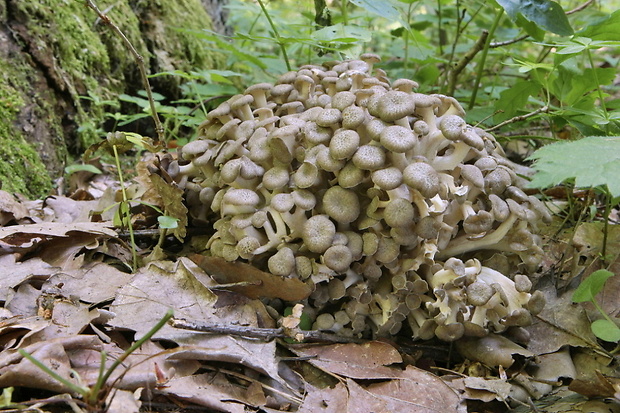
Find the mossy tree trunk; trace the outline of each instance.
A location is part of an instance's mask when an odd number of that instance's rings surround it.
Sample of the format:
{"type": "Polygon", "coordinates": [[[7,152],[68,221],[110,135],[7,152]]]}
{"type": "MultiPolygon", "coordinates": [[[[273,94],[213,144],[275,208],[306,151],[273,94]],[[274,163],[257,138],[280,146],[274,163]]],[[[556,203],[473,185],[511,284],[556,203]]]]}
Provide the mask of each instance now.
{"type": "MultiPolygon", "coordinates": [[[[4,190],[21,193],[29,197],[41,197],[50,192],[55,179],[61,176],[68,159],[79,157],[85,146],[100,138],[95,131],[103,124],[107,101],[115,101],[120,93],[133,94],[143,88],[135,61],[123,44],[82,0],[0,0],[0,180],[4,190]]],[[[218,58],[200,39],[189,32],[215,28],[222,30],[222,0],[96,0],[96,4],[119,26],[143,57],[149,73],[171,70],[198,70],[218,67],[218,58]]],[[[176,79],[158,77],[153,79],[154,90],[166,96],[175,97],[179,93],[176,79]]]]}

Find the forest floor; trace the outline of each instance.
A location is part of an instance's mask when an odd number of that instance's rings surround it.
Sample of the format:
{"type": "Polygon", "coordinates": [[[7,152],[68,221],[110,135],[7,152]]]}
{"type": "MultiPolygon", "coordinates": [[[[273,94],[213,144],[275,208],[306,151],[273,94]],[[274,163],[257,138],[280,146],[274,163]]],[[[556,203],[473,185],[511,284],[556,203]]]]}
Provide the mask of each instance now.
{"type": "MultiPolygon", "coordinates": [[[[160,230],[151,229],[157,217],[134,202],[132,211],[139,265],[134,269],[128,231],[115,229],[113,223],[119,185],[111,175],[74,174],[65,195],[30,201],[0,190],[0,362],[0,408],[4,411],[103,411],[125,413],[144,411],[184,412],[199,411],[250,412],[500,412],[512,409],[516,412],[620,412],[620,374],[615,346],[597,339],[589,328],[592,320],[601,317],[593,306],[572,303],[572,292],[586,276],[603,266],[620,273],[620,227],[611,225],[607,238],[606,264],[602,262],[603,224],[589,221],[575,225],[556,217],[552,224],[542,229],[546,254],[537,277],[537,288],[545,293],[547,305],[526,330],[530,339],[494,335],[474,340],[414,342],[406,337],[378,340],[342,340],[329,334],[313,336],[298,329],[299,316],[294,313],[277,323],[260,300],[234,292],[234,286],[219,284],[203,267],[202,259],[191,251],[204,239],[197,234],[182,243],[169,234],[160,239],[160,230]],[[49,368],[48,373],[27,358],[24,351],[49,368]],[[168,309],[173,309],[175,326],[165,320],[168,309]],[[130,347],[147,334],[153,335],[136,349],[130,347]],[[202,326],[207,332],[195,331],[202,326]]],[[[597,298],[602,310],[615,317],[620,307],[620,277],[611,277],[597,298]]],[[[145,183],[146,168],[139,165],[137,183],[131,184],[132,199],[157,204],[152,187],[145,183]]],[[[263,273],[266,284],[274,281],[263,273]]],[[[234,271],[253,271],[244,266],[234,271]]]]}

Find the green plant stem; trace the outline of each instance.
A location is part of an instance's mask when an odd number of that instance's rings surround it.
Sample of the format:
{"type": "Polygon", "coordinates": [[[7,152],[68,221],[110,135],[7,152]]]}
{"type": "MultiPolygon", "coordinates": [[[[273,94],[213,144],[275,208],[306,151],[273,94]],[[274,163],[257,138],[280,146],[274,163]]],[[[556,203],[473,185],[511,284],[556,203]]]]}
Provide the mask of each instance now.
{"type": "Polygon", "coordinates": [[[82,396],[85,401],[90,395],[90,389],[76,385],[56,373],[34,357],[24,349],[19,349],[18,351],[21,355],[47,374],[70,389],[72,391],[82,396]]]}
{"type": "Polygon", "coordinates": [[[478,90],[480,86],[481,79],[483,75],[484,68],[489,49],[490,49],[490,44],[496,30],[503,16],[503,9],[499,9],[494,20],[488,36],[484,46],[478,67],[474,86],[469,104],[467,109],[471,110],[475,104],[476,99],[478,90]]]}
{"type": "Polygon", "coordinates": [[[168,322],[173,316],[173,310],[169,309],[158,323],[141,338],[138,340],[128,349],[120,356],[114,362],[101,378],[99,378],[95,388],[98,384],[100,389],[107,382],[111,375],[127,358],[130,355],[140,347],[148,340],[168,322]]]}
{"type": "Polygon", "coordinates": [[[589,62],[597,87],[597,91],[600,102],[602,112],[607,120],[609,120],[609,112],[607,111],[605,102],[603,94],[598,77],[597,72],[595,69],[596,67],[593,61],[592,55],[589,48],[586,48],[586,52],[589,62]]]}
{"type": "Polygon", "coordinates": [[[96,383],[89,393],[89,398],[84,400],[92,406],[96,405],[98,396],[105,383],[105,379],[104,381],[103,378],[105,374],[105,365],[107,361],[107,354],[105,351],[101,351],[100,356],[100,361],[99,370],[96,383]]]}
{"type": "Polygon", "coordinates": [[[609,316],[602,308],[598,302],[593,296],[592,299],[590,301],[601,315],[608,321],[612,324],[616,325],[615,324],[615,323],[609,316]]]}
{"type": "MultiPolygon", "coordinates": [[[[116,145],[111,145],[113,149],[116,165],[118,172],[122,196],[122,202],[119,206],[120,213],[122,214],[126,211],[123,210],[126,206],[127,210],[127,214],[129,215],[130,206],[124,183],[123,175],[122,170],[120,164],[120,159],[116,145]]],[[[138,267],[137,253],[132,223],[131,222],[131,218],[127,215],[127,225],[130,236],[130,240],[132,253],[132,257],[133,263],[132,270],[136,271],[138,267]]],[[[122,217],[121,220],[122,223],[122,217]]]]}
{"type": "Polygon", "coordinates": [[[287,54],[285,45],[283,43],[275,25],[270,16],[262,0],[257,0],[259,4],[273,31],[277,42],[282,52],[288,72],[292,70],[287,54]]]}
{"type": "Polygon", "coordinates": [[[342,23],[345,25],[349,24],[348,23],[348,9],[347,11],[348,1],[346,0],[341,0],[341,5],[342,23]]]}
{"type": "Polygon", "coordinates": [[[605,198],[605,210],[603,220],[604,218],[603,239],[603,243],[601,252],[603,264],[606,262],[606,257],[608,236],[609,228],[609,216],[611,212],[612,202],[612,197],[608,190],[605,186],[604,192],[605,198]]]}

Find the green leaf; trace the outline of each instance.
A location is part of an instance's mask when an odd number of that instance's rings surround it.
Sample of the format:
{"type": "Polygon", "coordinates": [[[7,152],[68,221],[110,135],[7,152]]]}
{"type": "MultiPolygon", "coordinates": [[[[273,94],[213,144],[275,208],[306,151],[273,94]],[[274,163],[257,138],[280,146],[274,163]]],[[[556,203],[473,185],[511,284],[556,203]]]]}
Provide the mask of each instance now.
{"type": "Polygon", "coordinates": [[[514,22],[518,22],[518,16],[521,15],[527,20],[535,23],[541,28],[545,30],[559,35],[566,36],[572,35],[574,31],[570,25],[563,9],[558,3],[548,0],[497,0],[500,5],[514,22]]]}
{"type": "Polygon", "coordinates": [[[559,142],[545,146],[535,152],[530,158],[535,160],[533,167],[537,172],[528,186],[535,188],[544,188],[555,185],[570,179],[575,179],[575,186],[579,188],[588,188],[606,185],[612,197],[620,196],[620,140],[620,136],[590,136],[580,140],[568,142],[559,142]]]}
{"type": "Polygon", "coordinates": [[[620,329],[616,324],[609,320],[605,319],[601,319],[594,321],[591,325],[592,332],[599,338],[605,341],[612,342],[616,342],[620,341],[620,329]]]}
{"type": "Polygon", "coordinates": [[[612,272],[602,269],[594,272],[584,280],[581,283],[574,292],[571,300],[576,303],[593,301],[594,297],[603,289],[605,282],[611,277],[615,275],[612,272]]]}
{"type": "Polygon", "coordinates": [[[494,122],[500,122],[506,120],[515,116],[519,110],[523,109],[528,101],[530,96],[534,96],[540,91],[541,87],[540,85],[532,81],[519,81],[511,87],[501,92],[495,109],[500,109],[504,112],[494,116],[494,122]]]}
{"type": "Polygon", "coordinates": [[[609,15],[597,21],[592,21],[589,26],[578,32],[579,36],[586,37],[597,40],[616,40],[620,41],[620,10],[618,10],[609,15]]]}
{"type": "Polygon", "coordinates": [[[93,165],[87,164],[78,164],[74,165],[70,165],[65,168],[65,173],[70,175],[71,174],[78,172],[90,172],[96,174],[101,174],[102,172],[100,169],[93,165]]]}
{"type": "Polygon", "coordinates": [[[178,228],[179,220],[179,219],[169,216],[164,216],[166,215],[157,217],[160,228],[167,229],[173,229],[178,228]]]}
{"type": "Polygon", "coordinates": [[[366,10],[371,13],[376,15],[387,19],[392,21],[399,20],[400,14],[398,10],[394,6],[391,2],[384,0],[350,0],[350,2],[366,10]]]}
{"type": "Polygon", "coordinates": [[[328,26],[314,32],[312,35],[313,40],[321,42],[334,43],[332,42],[350,43],[359,41],[366,42],[371,40],[372,36],[370,32],[364,28],[357,26],[344,25],[340,23],[332,26],[328,26]]]}

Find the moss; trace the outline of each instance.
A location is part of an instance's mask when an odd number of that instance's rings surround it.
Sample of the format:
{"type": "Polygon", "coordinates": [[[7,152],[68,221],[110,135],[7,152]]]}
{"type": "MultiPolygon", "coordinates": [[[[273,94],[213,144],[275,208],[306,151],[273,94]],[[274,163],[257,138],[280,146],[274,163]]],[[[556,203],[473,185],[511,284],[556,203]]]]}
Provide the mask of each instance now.
{"type": "Polygon", "coordinates": [[[19,92],[11,86],[4,80],[0,85],[0,178],[3,190],[20,193],[32,198],[44,196],[48,193],[52,186],[50,177],[37,152],[27,143],[22,134],[16,131],[12,124],[14,118],[24,106],[24,102],[20,97],[19,92]]]}
{"type": "MultiPolygon", "coordinates": [[[[52,179],[41,165],[45,164],[54,179],[61,175],[68,152],[78,158],[85,148],[100,139],[106,113],[120,93],[134,93],[143,88],[135,60],[121,39],[86,6],[84,1],[71,0],[8,1],[8,13],[4,7],[0,7],[0,20],[5,21],[6,16],[11,15],[11,29],[20,43],[12,51],[0,52],[1,110],[0,145],[0,177],[4,182],[5,188],[34,196],[44,195],[50,188],[52,179]],[[26,113],[8,109],[15,107],[27,108],[26,113]],[[34,132],[23,127],[33,125],[34,132]],[[43,134],[48,140],[41,144],[43,134]]],[[[195,30],[211,28],[210,19],[198,0],[159,1],[145,2],[138,0],[98,0],[97,4],[123,32],[144,59],[148,71],[177,70],[192,70],[217,67],[213,54],[200,39],[177,28],[195,30]]],[[[166,87],[178,87],[178,78],[169,81],[159,77],[153,79],[164,87],[158,91],[168,95],[166,87]]]]}

